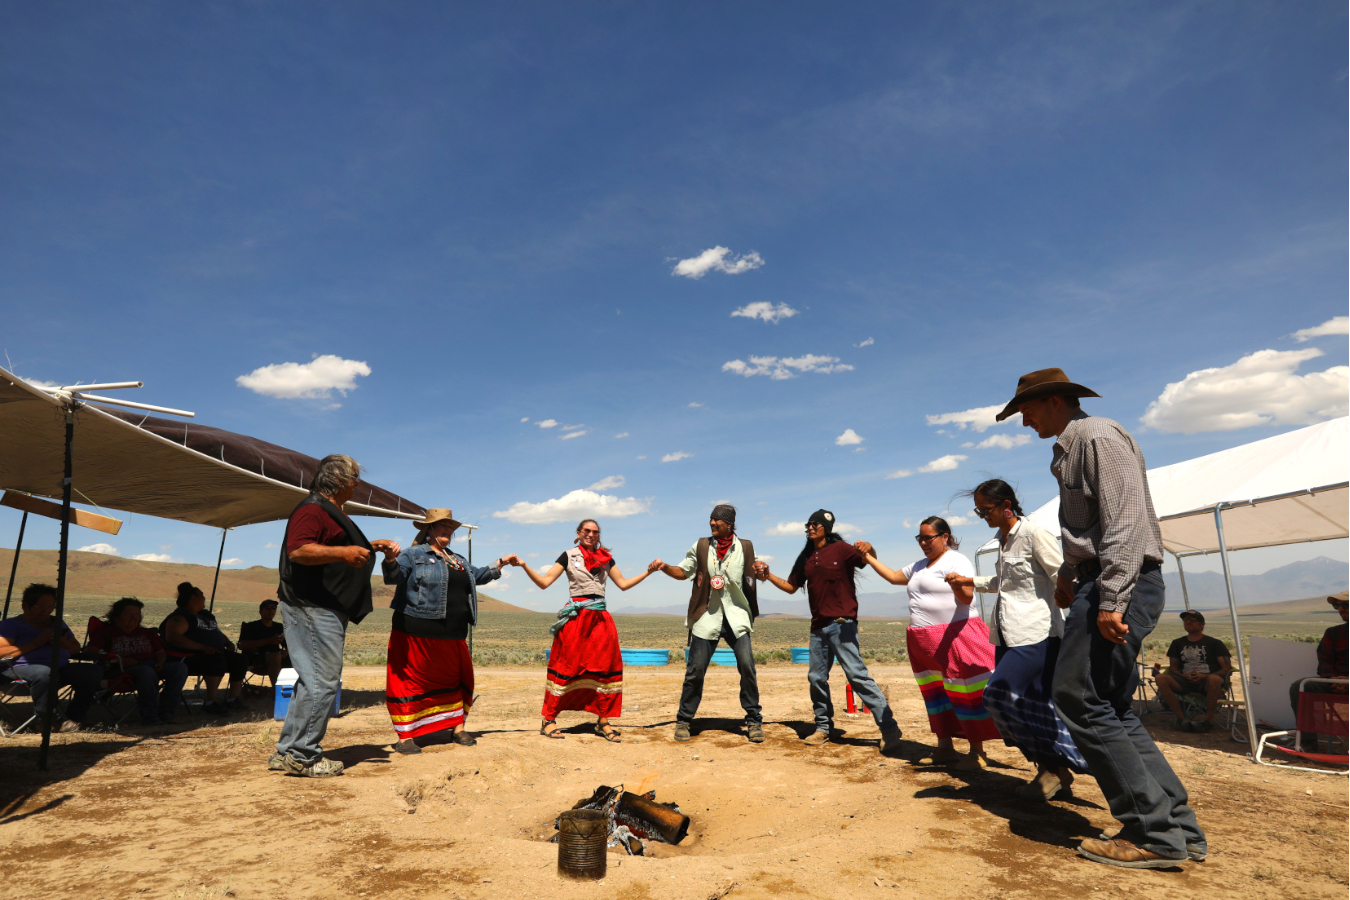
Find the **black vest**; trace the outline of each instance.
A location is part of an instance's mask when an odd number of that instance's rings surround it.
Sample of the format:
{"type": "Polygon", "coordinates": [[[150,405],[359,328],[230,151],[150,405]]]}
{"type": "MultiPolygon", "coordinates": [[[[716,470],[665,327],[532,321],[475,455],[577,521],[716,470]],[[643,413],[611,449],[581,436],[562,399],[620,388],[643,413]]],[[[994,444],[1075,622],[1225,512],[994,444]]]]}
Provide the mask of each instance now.
{"type": "Polygon", "coordinates": [[[364,567],[356,568],[339,561],[318,565],[301,565],[290,562],[287,551],[289,526],[280,551],[278,595],[282,601],[299,605],[311,605],[340,611],[346,614],[352,623],[358,623],[373,610],[371,580],[376,560],[372,547],[358,527],[332,502],[318,494],[311,494],[296,509],[311,504],[319,505],[345,532],[345,536],[332,546],[359,546],[372,552],[364,567]]]}

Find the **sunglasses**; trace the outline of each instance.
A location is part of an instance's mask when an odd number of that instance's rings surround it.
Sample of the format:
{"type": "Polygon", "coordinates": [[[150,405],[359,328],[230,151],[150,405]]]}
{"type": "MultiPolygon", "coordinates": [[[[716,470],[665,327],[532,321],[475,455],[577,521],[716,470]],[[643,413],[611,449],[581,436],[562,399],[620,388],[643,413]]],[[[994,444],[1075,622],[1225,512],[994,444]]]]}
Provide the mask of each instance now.
{"type": "Polygon", "coordinates": [[[921,544],[930,542],[940,537],[944,537],[946,536],[941,534],[929,535],[924,535],[920,534],[915,536],[915,540],[921,544]]]}
{"type": "Polygon", "coordinates": [[[596,535],[600,534],[600,531],[596,529],[582,529],[581,533],[584,534],[596,534],[596,535]]]}
{"type": "Polygon", "coordinates": [[[973,510],[974,514],[979,518],[983,519],[987,518],[992,514],[998,511],[998,507],[982,508],[977,506],[973,510]]]}

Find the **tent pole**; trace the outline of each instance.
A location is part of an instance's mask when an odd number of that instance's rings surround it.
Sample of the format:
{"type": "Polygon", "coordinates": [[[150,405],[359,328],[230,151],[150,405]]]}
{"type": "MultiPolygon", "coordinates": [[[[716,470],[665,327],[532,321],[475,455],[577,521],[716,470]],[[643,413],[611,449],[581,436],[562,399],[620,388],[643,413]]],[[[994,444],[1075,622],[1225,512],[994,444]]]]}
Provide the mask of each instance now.
{"type": "Polygon", "coordinates": [[[1183,601],[1186,609],[1188,612],[1191,608],[1189,601],[1186,583],[1180,554],[1174,554],[1178,570],[1183,596],[1183,601]]]}
{"type": "Polygon", "coordinates": [[[228,531],[228,528],[222,528],[222,538],[219,550],[217,563],[209,605],[209,608],[212,612],[214,608],[214,600],[216,593],[223,556],[223,552],[228,531]]]}
{"type": "Polygon", "coordinates": [[[0,619],[7,619],[10,607],[13,588],[24,537],[28,512],[24,511],[22,518],[17,541],[3,609],[3,615],[0,615],[0,619]]]}
{"type": "Polygon", "coordinates": [[[1214,512],[1216,528],[1236,647],[1235,655],[1238,662],[1243,690],[1243,701],[1246,711],[1248,736],[1253,755],[1257,746],[1256,718],[1250,692],[1250,686],[1240,630],[1234,592],[1222,518],[1223,504],[1218,504],[1214,512]]]}
{"type": "Polygon", "coordinates": [[[44,718],[38,760],[39,771],[47,771],[51,732],[57,707],[57,697],[60,687],[60,650],[64,626],[63,618],[68,556],[68,545],[73,477],[73,462],[72,449],[74,429],[74,410],[68,407],[65,412],[65,446],[62,512],[56,600],[53,622],[54,633],[50,645],[50,675],[46,714],[44,718]]]}

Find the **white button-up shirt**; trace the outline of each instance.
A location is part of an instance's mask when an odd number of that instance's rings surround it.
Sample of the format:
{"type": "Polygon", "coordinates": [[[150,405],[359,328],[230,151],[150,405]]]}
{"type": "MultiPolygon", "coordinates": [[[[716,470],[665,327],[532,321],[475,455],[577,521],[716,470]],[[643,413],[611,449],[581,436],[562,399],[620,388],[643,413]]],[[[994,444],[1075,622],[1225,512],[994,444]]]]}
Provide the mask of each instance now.
{"type": "Polygon", "coordinates": [[[993,645],[1013,647],[1035,644],[1049,637],[1061,637],[1063,633],[1063,617],[1054,600],[1055,581],[1063,559],[1058,543],[1051,534],[1025,518],[1020,518],[1000,546],[995,575],[975,577],[975,589],[983,593],[997,593],[997,598],[990,630],[990,640],[993,645]]]}
{"type": "MultiPolygon", "coordinates": [[[[724,617],[736,638],[754,630],[749,603],[741,590],[745,561],[740,538],[735,538],[724,560],[717,560],[715,539],[710,540],[707,560],[709,576],[722,575],[727,584],[721,589],[710,589],[707,609],[695,623],[684,622],[695,637],[716,641],[720,636],[724,617]]],[[[691,580],[697,574],[697,541],[678,565],[691,580]]]]}

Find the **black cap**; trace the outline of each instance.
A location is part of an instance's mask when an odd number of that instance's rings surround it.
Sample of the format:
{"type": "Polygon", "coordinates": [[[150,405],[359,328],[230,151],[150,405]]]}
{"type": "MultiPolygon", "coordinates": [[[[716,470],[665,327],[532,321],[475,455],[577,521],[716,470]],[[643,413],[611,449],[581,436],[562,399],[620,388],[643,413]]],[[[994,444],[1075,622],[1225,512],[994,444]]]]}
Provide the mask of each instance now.
{"type": "Polygon", "coordinates": [[[710,520],[719,520],[727,523],[734,531],[735,527],[736,508],[729,504],[718,504],[713,510],[710,515],[710,520]]]}
{"type": "Polygon", "coordinates": [[[1205,618],[1202,613],[1196,610],[1187,610],[1180,613],[1180,618],[1184,620],[1189,619],[1195,619],[1203,623],[1205,622],[1205,618]]]}
{"type": "Polygon", "coordinates": [[[820,509],[811,514],[807,521],[808,523],[815,523],[821,525],[825,530],[827,534],[832,534],[835,522],[835,518],[833,513],[827,510],[820,509]]]}
{"type": "Polygon", "coordinates": [[[259,608],[261,610],[269,606],[274,607],[278,607],[279,605],[278,601],[273,599],[269,599],[261,602],[259,608]]]}

